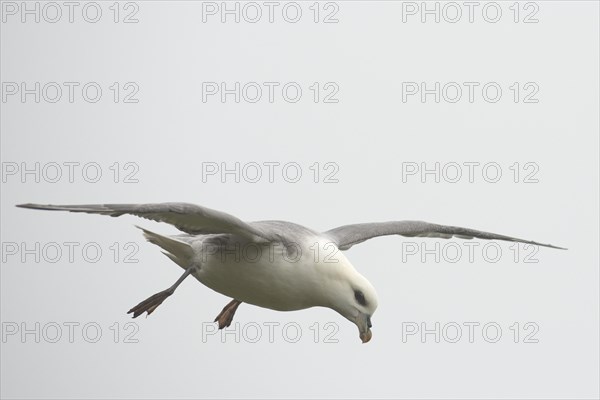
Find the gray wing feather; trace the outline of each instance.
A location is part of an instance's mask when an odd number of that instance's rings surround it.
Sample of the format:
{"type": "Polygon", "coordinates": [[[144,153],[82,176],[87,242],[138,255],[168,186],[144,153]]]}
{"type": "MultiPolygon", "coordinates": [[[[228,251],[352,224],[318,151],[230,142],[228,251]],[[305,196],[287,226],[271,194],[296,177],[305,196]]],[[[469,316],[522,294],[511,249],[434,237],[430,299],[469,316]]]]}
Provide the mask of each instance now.
{"type": "Polygon", "coordinates": [[[455,237],[465,239],[471,239],[475,238],[493,240],[509,241],[560,249],[564,248],[508,236],[465,228],[452,226],[447,226],[418,221],[391,221],[393,222],[369,223],[346,225],[330,230],[324,233],[337,245],[340,250],[346,250],[350,248],[354,245],[375,237],[391,235],[399,235],[407,237],[420,237],[447,238],[455,237]]]}
{"type": "Polygon", "coordinates": [[[251,238],[263,238],[268,240],[267,234],[260,229],[252,226],[229,214],[208,208],[188,203],[165,203],[143,204],[105,204],[83,205],[45,205],[28,203],[17,205],[19,207],[33,209],[78,212],[105,215],[116,217],[126,214],[133,215],[155,221],[168,223],[180,230],[189,234],[212,234],[225,233],[236,234],[251,238]]]}

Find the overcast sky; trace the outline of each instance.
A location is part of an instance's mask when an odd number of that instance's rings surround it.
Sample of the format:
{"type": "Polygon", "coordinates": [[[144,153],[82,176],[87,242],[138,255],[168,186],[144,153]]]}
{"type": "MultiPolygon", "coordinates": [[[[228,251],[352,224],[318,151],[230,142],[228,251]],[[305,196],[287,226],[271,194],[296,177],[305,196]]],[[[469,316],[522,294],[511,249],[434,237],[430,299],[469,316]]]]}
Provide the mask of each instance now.
{"type": "Polygon", "coordinates": [[[599,9],[597,2],[460,3],[410,2],[248,3],[174,2],[119,2],[37,4],[3,1],[1,32],[1,156],[2,162],[1,375],[3,398],[370,397],[520,397],[598,398],[599,261],[598,256],[599,9]],[[43,212],[14,208],[15,204],[30,202],[66,204],[186,201],[222,210],[248,221],[282,219],[323,231],[347,223],[410,219],[468,227],[569,247],[568,251],[472,241],[387,237],[368,241],[346,252],[351,262],[377,289],[380,305],[373,317],[373,340],[361,345],[355,326],[333,311],[320,308],[284,313],[242,304],[226,336],[216,332],[212,321],[230,299],[189,278],[152,316],[132,320],[125,312],[148,296],[171,285],[182,271],[145,240],[134,223],[165,234],[177,232],[170,226],[137,219],[43,212]]]}

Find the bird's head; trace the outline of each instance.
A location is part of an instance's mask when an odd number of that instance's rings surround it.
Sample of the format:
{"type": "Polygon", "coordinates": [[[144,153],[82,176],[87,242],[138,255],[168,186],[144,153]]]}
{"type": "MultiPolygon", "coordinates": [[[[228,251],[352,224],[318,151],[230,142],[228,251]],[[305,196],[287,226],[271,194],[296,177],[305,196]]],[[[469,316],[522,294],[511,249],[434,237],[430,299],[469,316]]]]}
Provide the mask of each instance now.
{"type": "Polygon", "coordinates": [[[338,281],[335,298],[331,307],[358,327],[360,340],[366,344],[372,337],[371,326],[372,328],[371,318],[378,305],[377,295],[375,289],[369,281],[353,269],[346,269],[342,279],[338,281]]]}

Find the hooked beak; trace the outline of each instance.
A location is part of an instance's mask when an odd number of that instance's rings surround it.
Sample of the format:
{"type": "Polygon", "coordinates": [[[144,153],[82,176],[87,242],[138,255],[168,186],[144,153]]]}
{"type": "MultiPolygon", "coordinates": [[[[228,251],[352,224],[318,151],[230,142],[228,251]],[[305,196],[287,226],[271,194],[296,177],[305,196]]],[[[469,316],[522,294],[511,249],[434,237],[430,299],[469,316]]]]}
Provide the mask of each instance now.
{"type": "Polygon", "coordinates": [[[358,327],[359,331],[359,336],[363,344],[369,342],[372,337],[372,333],[370,329],[372,326],[370,316],[362,313],[360,313],[357,317],[355,322],[358,327]]]}

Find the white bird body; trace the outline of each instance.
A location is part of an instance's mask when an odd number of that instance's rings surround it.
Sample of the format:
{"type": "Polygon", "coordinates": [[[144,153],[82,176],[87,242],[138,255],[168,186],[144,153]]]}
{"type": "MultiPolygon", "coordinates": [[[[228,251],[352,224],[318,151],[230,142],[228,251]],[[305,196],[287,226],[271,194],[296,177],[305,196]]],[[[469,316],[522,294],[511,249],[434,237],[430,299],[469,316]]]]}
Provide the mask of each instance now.
{"type": "Polygon", "coordinates": [[[141,228],[147,240],[161,247],[169,258],[185,270],[184,274],[169,288],[153,295],[130,310],[134,318],[144,313],[150,314],[170,295],[187,276],[192,275],[204,285],[233,299],[216,318],[220,329],[229,325],[238,306],[243,302],[279,311],[290,311],[319,306],[333,309],[356,325],[363,343],[371,339],[371,318],[378,305],[376,292],[370,282],[357,272],[342,252],[359,243],[378,236],[395,235],[410,237],[426,237],[501,240],[557,248],[550,245],[472,229],[434,224],[418,221],[395,221],[346,225],[321,233],[299,225],[284,221],[264,221],[248,223],[226,213],[187,203],[160,203],[154,204],[59,205],[22,204],[18,206],[24,208],[91,213],[116,217],[128,214],[171,224],[187,234],[172,236],[164,236],[141,228]]]}
{"type": "MultiPolygon", "coordinates": [[[[337,276],[354,269],[345,258],[336,264],[315,260],[309,245],[296,248],[301,254],[288,254],[288,249],[282,244],[265,243],[258,247],[250,246],[252,252],[256,248],[261,249],[259,258],[255,260],[253,254],[250,259],[244,254],[244,250],[223,251],[219,250],[205,257],[206,249],[202,249],[198,255],[199,260],[206,259],[205,263],[199,262],[197,272],[192,274],[204,285],[220,293],[247,303],[280,311],[292,311],[311,307],[328,305],[329,299],[324,296],[330,292],[321,290],[330,286],[337,276]],[[237,262],[233,257],[239,257],[237,262]]],[[[318,248],[322,250],[324,244],[316,239],[312,249],[318,248]]]]}
{"type": "MultiPolygon", "coordinates": [[[[334,308],[335,302],[335,294],[340,290],[348,276],[352,276],[355,280],[360,280],[374,292],[374,288],[353,266],[341,251],[329,239],[318,233],[301,226],[281,221],[263,221],[255,224],[275,230],[284,224],[287,228],[287,242],[267,242],[263,240],[252,241],[236,235],[224,234],[215,234],[191,236],[184,235],[170,236],[169,239],[178,241],[191,247],[193,254],[179,250],[169,245],[162,247],[172,256],[181,261],[180,265],[185,269],[189,266],[194,266],[193,276],[204,285],[217,292],[249,304],[280,311],[293,311],[318,306],[334,308]],[[337,286],[339,290],[331,290],[337,286]],[[295,235],[291,232],[293,226],[295,235]]],[[[161,245],[166,237],[144,229],[145,236],[153,243],[161,245]]]]}

